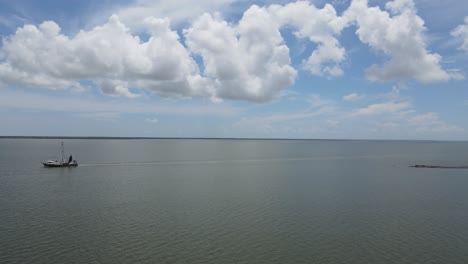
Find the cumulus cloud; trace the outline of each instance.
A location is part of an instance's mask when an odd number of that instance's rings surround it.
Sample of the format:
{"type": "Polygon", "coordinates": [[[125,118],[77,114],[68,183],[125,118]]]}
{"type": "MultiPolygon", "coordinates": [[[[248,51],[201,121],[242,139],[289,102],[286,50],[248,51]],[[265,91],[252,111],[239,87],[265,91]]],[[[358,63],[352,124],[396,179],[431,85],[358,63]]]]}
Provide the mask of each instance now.
{"type": "Polygon", "coordinates": [[[190,96],[208,96],[211,92],[202,85],[203,81],[198,72],[198,67],[189,53],[179,41],[179,34],[169,29],[169,21],[164,19],[146,19],[147,27],[152,37],[146,42],[142,42],[138,36],[131,35],[127,28],[121,23],[117,16],[112,16],[106,24],[96,27],[89,31],[81,31],[75,37],[70,38],[60,33],[60,27],[52,21],[43,22],[39,27],[27,25],[17,30],[16,34],[4,39],[2,51],[5,55],[5,59],[0,65],[0,80],[6,84],[47,88],[54,89],[62,89],[79,85],[80,81],[87,80],[92,81],[99,85],[104,93],[114,95],[120,95],[131,97],[138,96],[129,91],[128,87],[140,87],[147,88],[157,93],[190,96]]]}
{"type": "Polygon", "coordinates": [[[342,98],[344,101],[353,102],[359,101],[365,98],[367,96],[363,94],[351,93],[351,94],[343,96],[342,98]]]}
{"type": "MultiPolygon", "coordinates": [[[[163,96],[190,97],[206,97],[216,101],[228,99],[262,102],[272,100],[294,83],[297,72],[291,65],[289,51],[280,32],[281,27],[290,26],[296,30],[295,36],[305,38],[319,45],[304,63],[304,68],[317,75],[338,76],[343,73],[340,64],[345,60],[345,51],[336,38],[347,24],[329,4],[320,10],[308,2],[303,1],[284,5],[273,5],[266,7],[251,6],[236,24],[227,23],[219,14],[205,13],[193,21],[183,32],[185,39],[184,45],[177,32],[171,30],[169,19],[145,18],[143,24],[150,37],[147,41],[142,41],[138,36],[133,34],[117,15],[113,15],[107,23],[87,31],[80,31],[76,36],[70,37],[62,33],[60,28],[55,22],[47,21],[38,26],[28,25],[18,29],[15,34],[4,39],[2,51],[5,56],[0,64],[0,78],[4,84],[10,85],[62,89],[80,86],[81,81],[89,81],[99,86],[104,94],[131,97],[139,97],[138,88],[147,89],[163,96]],[[201,69],[194,58],[194,53],[202,58],[201,69]]],[[[128,8],[121,12],[125,20],[132,14],[139,14],[141,10],[128,8]]],[[[169,7],[171,3],[162,1],[169,7]]]]}
{"type": "Polygon", "coordinates": [[[219,97],[224,98],[258,101],[268,101],[278,96],[279,92],[292,85],[298,73],[290,64],[289,49],[286,45],[280,31],[281,27],[290,26],[296,30],[295,35],[300,38],[306,38],[318,45],[304,64],[305,69],[316,75],[333,76],[338,76],[343,74],[340,64],[345,58],[345,50],[340,45],[336,37],[346,25],[346,21],[337,15],[332,5],[325,5],[324,9],[319,9],[307,2],[303,1],[284,5],[273,5],[266,7],[251,6],[243,15],[238,24],[229,24],[218,14],[212,15],[206,13],[193,22],[191,26],[184,31],[188,48],[194,53],[202,56],[205,68],[204,74],[211,81],[219,97]]]}
{"type": "Polygon", "coordinates": [[[333,6],[327,4],[320,10],[306,1],[291,3],[284,6],[274,5],[269,8],[270,12],[274,14],[279,20],[282,25],[293,25],[297,30],[294,34],[300,38],[307,38],[312,42],[319,44],[304,64],[305,69],[309,70],[313,74],[334,77],[343,75],[343,71],[340,64],[346,59],[345,50],[340,44],[337,38],[343,29],[347,26],[348,22],[345,18],[338,16],[333,6]]]}
{"type": "Polygon", "coordinates": [[[385,6],[386,10],[382,10],[378,7],[368,7],[368,0],[354,0],[344,15],[351,21],[355,21],[357,28],[356,33],[361,41],[367,44],[373,49],[381,51],[387,55],[390,59],[383,65],[373,65],[366,70],[368,79],[384,81],[393,80],[409,80],[414,79],[425,83],[430,82],[447,81],[452,78],[449,74],[440,67],[441,56],[435,53],[430,53],[427,49],[423,37],[423,33],[425,30],[424,21],[417,15],[415,6],[413,0],[396,0],[387,2],[385,6]]]}
{"type": "MultiPolygon", "coordinates": [[[[66,36],[55,22],[47,21],[39,25],[26,25],[20,28],[12,35],[4,38],[0,53],[0,85],[38,87],[54,89],[80,88],[83,83],[92,83],[99,87],[104,94],[134,98],[141,96],[144,89],[165,97],[205,97],[217,102],[226,99],[266,102],[278,97],[283,91],[293,84],[298,74],[297,70],[292,67],[288,48],[281,34],[283,27],[293,31],[294,35],[316,44],[315,49],[304,58],[303,68],[313,74],[329,78],[343,75],[342,63],[346,60],[346,49],[338,42],[342,30],[353,23],[357,25],[357,34],[361,41],[389,56],[389,61],[381,66],[374,65],[367,69],[368,78],[372,80],[406,80],[415,79],[423,82],[446,81],[455,76],[442,70],[439,64],[440,56],[427,51],[422,34],[425,29],[422,19],[418,16],[412,0],[394,0],[386,4],[386,10],[368,6],[367,0],[354,0],[341,17],[331,4],[318,8],[307,1],[261,7],[254,5],[247,9],[237,23],[229,23],[219,14],[208,13],[198,16],[199,10],[179,16],[194,19],[182,32],[184,38],[171,28],[169,19],[140,18],[147,15],[143,9],[126,8],[118,13],[127,21],[138,18],[150,38],[143,40],[126,26],[117,15],[111,16],[107,22],[88,31],[81,31],[74,36],[66,36]]],[[[215,5],[203,0],[203,6],[209,10],[228,4],[232,0],[224,0],[215,5]]],[[[173,2],[165,0],[154,6],[164,6],[171,10],[176,9],[173,2]]],[[[149,1],[142,1],[140,6],[151,5],[149,1]]],[[[456,29],[453,34],[458,36],[462,30],[456,29]]]]}
{"type": "Polygon", "coordinates": [[[468,15],[464,20],[464,24],[462,24],[456,27],[451,33],[452,36],[461,40],[462,42],[462,46],[461,44],[460,49],[464,50],[464,51],[468,52],[468,15]]]}
{"type": "Polygon", "coordinates": [[[205,14],[193,22],[192,26],[184,31],[187,45],[192,52],[201,55],[205,66],[204,73],[216,90],[218,97],[222,98],[248,100],[261,102],[273,99],[280,91],[293,84],[295,78],[297,74],[295,69],[290,66],[289,50],[280,34],[278,25],[266,9],[254,6],[247,10],[237,26],[230,25],[218,15],[205,14]]]}

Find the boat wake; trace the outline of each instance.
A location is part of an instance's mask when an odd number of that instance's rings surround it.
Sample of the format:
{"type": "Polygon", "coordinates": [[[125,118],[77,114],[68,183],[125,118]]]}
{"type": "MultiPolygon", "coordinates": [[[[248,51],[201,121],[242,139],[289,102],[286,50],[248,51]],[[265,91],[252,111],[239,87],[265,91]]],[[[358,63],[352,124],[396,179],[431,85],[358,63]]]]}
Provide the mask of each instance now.
{"type": "Polygon", "coordinates": [[[173,165],[196,164],[209,164],[232,163],[243,163],[266,162],[271,162],[292,161],[311,160],[315,158],[292,158],[288,159],[287,158],[283,159],[253,159],[231,160],[200,160],[178,161],[158,161],[136,162],[120,162],[98,163],[80,164],[81,167],[100,166],[127,166],[148,165],[168,165],[175,164],[173,165]]]}
{"type": "Polygon", "coordinates": [[[90,163],[80,164],[80,167],[103,166],[130,166],[153,165],[175,165],[198,164],[218,164],[227,163],[225,164],[234,163],[248,163],[271,162],[281,162],[298,161],[321,160],[337,160],[355,158],[377,158],[374,156],[355,156],[351,157],[347,156],[333,156],[329,157],[309,157],[287,158],[267,158],[245,159],[214,160],[192,160],[170,161],[153,161],[131,162],[118,162],[96,163],[90,163]]]}

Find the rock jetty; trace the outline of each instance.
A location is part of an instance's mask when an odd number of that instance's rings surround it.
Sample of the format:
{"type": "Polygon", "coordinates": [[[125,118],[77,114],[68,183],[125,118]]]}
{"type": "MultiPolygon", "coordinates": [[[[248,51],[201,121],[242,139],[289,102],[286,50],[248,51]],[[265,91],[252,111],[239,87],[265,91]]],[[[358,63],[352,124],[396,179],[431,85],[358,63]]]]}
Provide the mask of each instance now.
{"type": "Polygon", "coordinates": [[[446,166],[430,165],[414,165],[409,167],[420,168],[428,168],[445,169],[468,169],[468,166],[446,166]]]}

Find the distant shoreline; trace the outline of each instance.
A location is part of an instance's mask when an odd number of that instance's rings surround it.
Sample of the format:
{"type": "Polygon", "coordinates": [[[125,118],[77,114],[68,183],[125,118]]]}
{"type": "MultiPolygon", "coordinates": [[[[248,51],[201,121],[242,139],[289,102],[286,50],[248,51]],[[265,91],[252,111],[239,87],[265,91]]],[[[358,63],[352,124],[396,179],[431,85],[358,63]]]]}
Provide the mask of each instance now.
{"type": "Polygon", "coordinates": [[[123,137],[101,136],[0,136],[0,139],[79,139],[102,140],[244,140],[249,141],[247,140],[282,141],[369,141],[392,142],[435,142],[433,143],[442,142],[468,142],[468,141],[464,140],[425,140],[403,139],[324,139],[316,138],[318,139],[310,138],[251,138],[217,137],[123,137]]]}

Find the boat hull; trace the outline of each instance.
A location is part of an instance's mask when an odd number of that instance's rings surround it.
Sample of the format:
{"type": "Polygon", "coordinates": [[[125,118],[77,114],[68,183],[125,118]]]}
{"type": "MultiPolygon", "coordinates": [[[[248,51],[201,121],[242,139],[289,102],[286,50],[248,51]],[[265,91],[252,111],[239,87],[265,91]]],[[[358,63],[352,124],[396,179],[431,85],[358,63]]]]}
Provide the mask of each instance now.
{"type": "Polygon", "coordinates": [[[44,166],[45,167],[77,167],[78,165],[78,163],[74,163],[68,164],[69,163],[58,164],[42,163],[44,166]]]}

